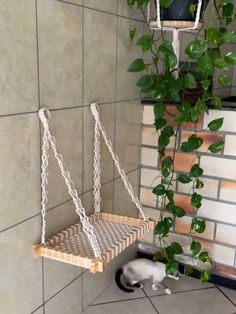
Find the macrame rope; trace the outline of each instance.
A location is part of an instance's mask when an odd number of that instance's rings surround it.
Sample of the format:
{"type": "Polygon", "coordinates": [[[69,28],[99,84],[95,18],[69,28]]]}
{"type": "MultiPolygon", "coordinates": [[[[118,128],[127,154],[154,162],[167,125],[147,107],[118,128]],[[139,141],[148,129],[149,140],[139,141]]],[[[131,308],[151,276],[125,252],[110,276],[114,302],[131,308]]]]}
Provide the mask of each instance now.
{"type": "Polygon", "coordinates": [[[100,192],[101,186],[100,177],[101,173],[100,158],[101,158],[100,153],[100,137],[99,126],[96,120],[95,119],[94,135],[95,133],[94,140],[94,183],[93,187],[94,187],[93,191],[94,197],[94,208],[95,212],[100,212],[101,208],[100,209],[101,203],[101,199],[100,192]]]}
{"type": "Polygon", "coordinates": [[[83,207],[81,201],[78,196],[77,190],[75,189],[74,184],[70,176],[70,174],[65,165],[62,155],[58,152],[55,139],[52,135],[49,128],[49,123],[50,113],[46,108],[42,108],[39,112],[39,116],[41,121],[44,128],[43,140],[42,151],[42,202],[41,206],[42,220],[42,238],[41,240],[42,244],[45,244],[46,220],[46,209],[47,195],[46,188],[47,190],[48,164],[48,154],[49,144],[50,142],[53,152],[54,156],[57,161],[62,175],[64,179],[68,189],[69,193],[72,198],[76,208],[76,212],[79,216],[82,224],[83,225],[83,229],[87,236],[90,242],[94,252],[95,258],[102,258],[101,250],[98,244],[96,236],[94,233],[93,226],[91,225],[83,207]]]}
{"type": "MultiPolygon", "coordinates": [[[[99,138],[97,130],[98,128],[101,133],[105,143],[110,153],[115,165],[128,192],[133,202],[139,210],[140,214],[146,222],[147,218],[144,213],[143,210],[142,206],[137,196],[136,196],[132,186],[129,180],[121,166],[118,156],[114,154],[112,143],[108,138],[108,137],[104,128],[101,124],[99,115],[96,103],[92,103],[94,104],[91,104],[91,111],[95,119],[95,142],[99,141],[96,138],[97,137],[99,138]]],[[[96,168],[100,167],[100,164],[94,163],[94,172],[98,174],[98,169],[96,168]]],[[[94,185],[96,190],[101,188],[96,185],[98,181],[94,179],[94,185]]]]}

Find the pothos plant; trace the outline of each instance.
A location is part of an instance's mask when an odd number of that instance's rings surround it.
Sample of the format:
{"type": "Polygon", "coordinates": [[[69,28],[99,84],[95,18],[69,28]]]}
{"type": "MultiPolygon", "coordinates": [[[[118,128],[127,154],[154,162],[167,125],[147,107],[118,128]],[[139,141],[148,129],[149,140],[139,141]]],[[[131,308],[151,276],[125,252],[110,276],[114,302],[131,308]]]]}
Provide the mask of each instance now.
{"type": "MultiPolygon", "coordinates": [[[[186,214],[184,208],[175,204],[174,189],[175,180],[185,184],[191,184],[190,201],[192,210],[191,223],[189,230],[190,246],[190,256],[194,268],[199,262],[211,266],[213,262],[207,251],[203,250],[201,243],[194,237],[204,232],[206,228],[206,221],[198,217],[198,212],[201,208],[202,202],[201,190],[204,185],[202,178],[204,170],[200,165],[200,156],[199,151],[204,141],[201,135],[202,130],[197,129],[197,124],[202,115],[209,113],[209,104],[219,109],[223,106],[220,97],[214,95],[211,86],[211,78],[217,79],[223,87],[231,85],[231,79],[227,73],[228,69],[236,63],[236,54],[230,51],[224,54],[222,48],[226,44],[236,40],[236,32],[229,29],[229,25],[234,21],[235,17],[233,4],[231,0],[214,0],[209,3],[211,7],[211,25],[207,28],[203,23],[204,36],[199,36],[200,31],[192,34],[192,39],[184,49],[186,57],[185,65],[187,69],[185,72],[181,71],[181,67],[177,67],[177,59],[171,42],[166,39],[165,31],[161,30],[159,38],[156,31],[150,30],[147,23],[145,34],[136,39],[136,27],[132,26],[129,31],[130,38],[143,53],[143,58],[139,58],[133,61],[129,67],[128,72],[140,72],[140,77],[136,84],[145,93],[150,93],[153,99],[157,100],[154,109],[155,120],[154,124],[158,135],[157,149],[160,157],[160,183],[154,187],[153,192],[158,198],[160,217],[153,232],[158,239],[158,245],[161,249],[155,254],[154,259],[166,262],[166,273],[174,273],[179,266],[175,256],[184,253],[183,247],[177,242],[168,244],[166,240],[173,228],[176,217],[182,217],[186,214]],[[191,167],[187,173],[176,173],[174,165],[177,150],[187,153],[194,153],[196,157],[191,167]],[[191,122],[193,124],[192,133],[189,138],[178,146],[181,127],[191,122]],[[200,86],[203,91],[193,104],[185,100],[186,93],[200,86]],[[170,112],[166,104],[171,101],[177,102],[176,113],[170,112]],[[172,153],[167,155],[166,150],[172,139],[174,143],[172,153]],[[217,69],[222,69],[221,74],[217,75],[217,69]],[[194,69],[190,66],[192,62],[196,63],[194,69]],[[151,61],[147,63],[146,61],[151,55],[151,61]],[[169,125],[167,121],[172,121],[169,125]]],[[[135,10],[141,10],[145,19],[145,9],[149,2],[154,0],[128,0],[127,5],[135,10]]],[[[208,124],[207,129],[211,132],[218,131],[222,126],[224,117],[213,120],[208,124]]],[[[222,151],[224,146],[224,139],[210,145],[206,151],[210,153],[218,153],[222,151]]],[[[210,267],[201,269],[201,283],[210,280],[210,267]]],[[[173,0],[160,0],[161,8],[167,8],[172,4],[173,0]]],[[[189,9],[193,15],[196,8],[192,5],[189,9]]],[[[192,272],[192,267],[186,267],[186,273],[192,272]]]]}

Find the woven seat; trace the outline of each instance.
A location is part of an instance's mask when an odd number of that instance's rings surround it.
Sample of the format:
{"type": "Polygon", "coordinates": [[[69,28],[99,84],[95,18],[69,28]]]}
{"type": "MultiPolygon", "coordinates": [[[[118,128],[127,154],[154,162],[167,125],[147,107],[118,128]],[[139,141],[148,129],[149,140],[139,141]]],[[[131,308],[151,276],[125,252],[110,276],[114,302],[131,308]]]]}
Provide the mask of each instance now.
{"type": "Polygon", "coordinates": [[[78,223],[64,230],[47,240],[46,245],[38,245],[34,246],[34,251],[35,255],[45,257],[63,262],[90,269],[91,272],[102,272],[111,260],[139,238],[146,232],[154,227],[154,223],[150,221],[145,221],[141,219],[100,212],[89,217],[89,221],[93,225],[95,234],[101,249],[102,257],[101,259],[95,258],[92,246],[88,241],[86,234],[83,230],[82,224],[78,223]]]}
{"type": "MultiPolygon", "coordinates": [[[[190,21],[172,20],[163,20],[165,21],[161,21],[162,26],[165,27],[176,29],[192,29],[194,26],[195,22],[194,21],[190,21]]],[[[152,29],[159,29],[157,21],[150,21],[149,26],[152,29]]],[[[196,28],[194,29],[196,30],[201,29],[202,25],[203,25],[202,23],[198,23],[196,28]]]]}

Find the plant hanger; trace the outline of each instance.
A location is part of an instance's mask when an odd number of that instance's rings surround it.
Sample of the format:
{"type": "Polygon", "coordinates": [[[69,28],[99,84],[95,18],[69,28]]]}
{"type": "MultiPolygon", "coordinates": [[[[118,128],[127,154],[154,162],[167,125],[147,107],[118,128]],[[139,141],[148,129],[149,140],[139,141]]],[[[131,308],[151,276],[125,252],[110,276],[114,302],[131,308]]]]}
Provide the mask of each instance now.
{"type": "Polygon", "coordinates": [[[42,229],[41,244],[33,246],[33,250],[35,255],[57,260],[82,267],[89,268],[91,272],[104,271],[106,265],[116,256],[138,239],[146,232],[154,228],[154,223],[147,219],[143,211],[142,206],[138,198],[135,194],[133,188],[120,164],[118,157],[114,154],[112,143],[108,138],[105,130],[101,123],[97,103],[91,104],[91,111],[95,119],[94,136],[94,184],[93,189],[95,214],[88,217],[86,213],[62,156],[58,150],[55,139],[50,130],[49,126],[50,112],[45,108],[40,109],[39,115],[43,128],[42,155],[41,175],[42,181],[41,185],[42,189],[41,216],[42,214],[42,229]],[[69,193],[74,203],[76,212],[80,219],[80,223],[77,223],[53,236],[46,241],[46,213],[47,195],[49,146],[51,146],[54,155],[66,184],[69,193]],[[100,138],[101,134],[109,151],[120,176],[133,202],[139,210],[141,219],[102,212],[100,208],[101,199],[100,192],[101,185],[100,180],[101,169],[100,168],[100,138]]]}

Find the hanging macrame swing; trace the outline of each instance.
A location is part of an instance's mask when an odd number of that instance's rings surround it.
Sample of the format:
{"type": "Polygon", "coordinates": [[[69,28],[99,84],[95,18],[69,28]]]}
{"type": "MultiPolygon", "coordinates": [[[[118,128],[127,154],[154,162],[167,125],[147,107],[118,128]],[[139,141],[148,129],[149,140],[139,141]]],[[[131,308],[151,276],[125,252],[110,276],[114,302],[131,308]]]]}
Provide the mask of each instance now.
{"type": "Polygon", "coordinates": [[[113,151],[112,143],[108,138],[105,130],[101,124],[97,104],[93,103],[90,107],[95,120],[94,161],[94,205],[95,213],[88,217],[75,188],[69,172],[66,167],[62,156],[58,151],[55,139],[51,133],[49,126],[50,113],[45,107],[39,111],[39,115],[43,128],[41,179],[42,177],[42,200],[41,204],[42,224],[42,231],[41,244],[33,247],[34,255],[41,256],[89,269],[92,273],[104,271],[107,263],[138,239],[146,232],[154,228],[154,222],[147,219],[143,211],[142,206],[133,189],[123,169],[122,169],[118,158],[113,151]],[[74,203],[78,215],[81,223],[77,223],[53,236],[46,241],[46,210],[47,196],[49,144],[51,146],[54,156],[57,161],[62,175],[68,188],[69,193],[74,203]],[[128,217],[100,211],[100,201],[101,203],[100,190],[101,186],[100,179],[100,136],[101,134],[124,184],[133,202],[139,210],[141,218],[128,217]]]}

